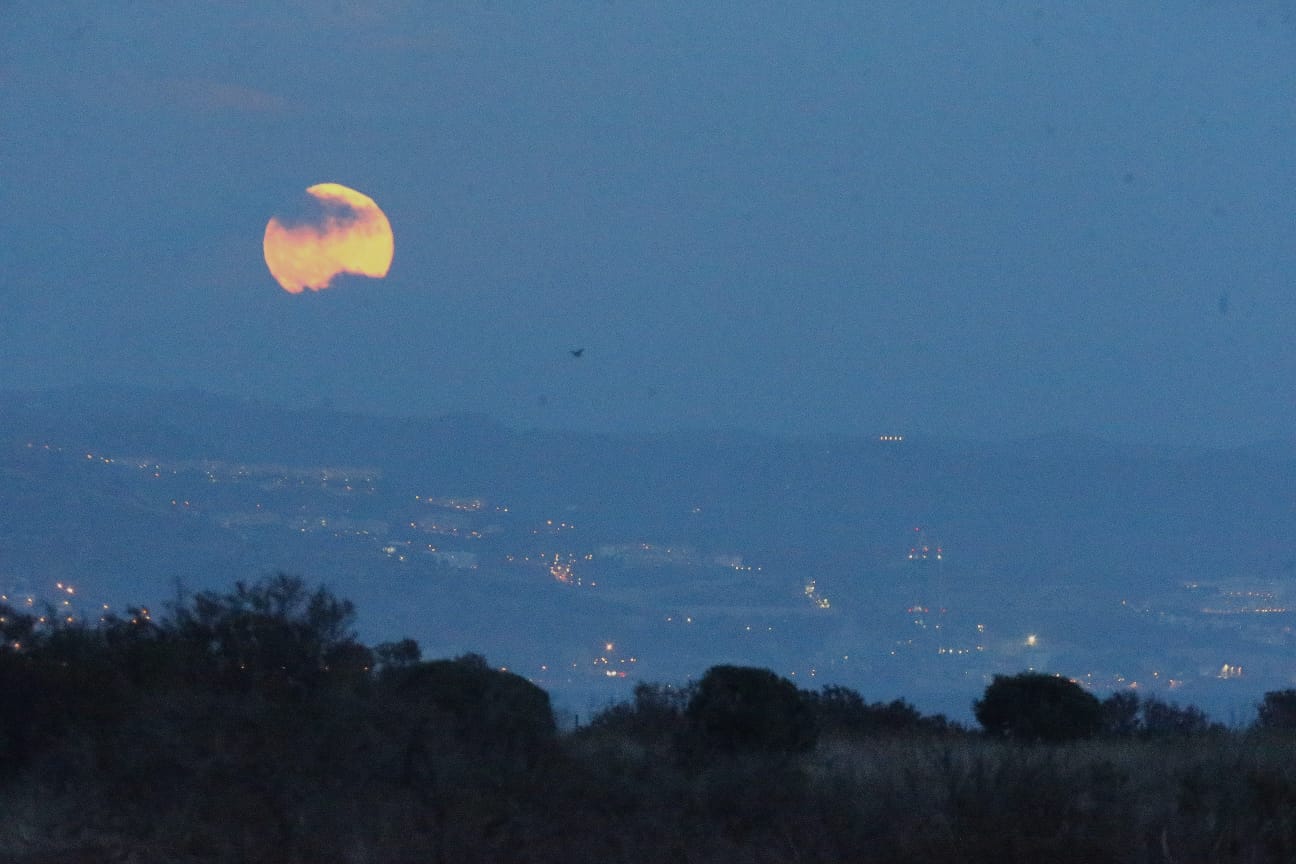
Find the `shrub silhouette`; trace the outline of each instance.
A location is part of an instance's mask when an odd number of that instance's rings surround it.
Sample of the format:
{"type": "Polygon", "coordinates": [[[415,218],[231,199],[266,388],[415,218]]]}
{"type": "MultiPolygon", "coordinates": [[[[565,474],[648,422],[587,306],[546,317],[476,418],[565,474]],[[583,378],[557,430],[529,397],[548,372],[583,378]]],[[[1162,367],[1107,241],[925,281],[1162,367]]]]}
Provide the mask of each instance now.
{"type": "Polygon", "coordinates": [[[492,765],[530,767],[556,736],[556,726],[547,692],[516,674],[490,668],[482,656],[470,654],[451,660],[436,660],[385,670],[380,686],[392,697],[405,721],[409,747],[418,754],[429,748],[426,736],[447,737],[476,759],[492,765]]]}
{"type": "Polygon", "coordinates": [[[628,736],[643,741],[654,739],[673,739],[684,731],[685,711],[692,693],[692,689],[654,683],[642,682],[635,686],[632,701],[613,704],[597,714],[590,720],[589,728],[597,731],[628,736]]]}
{"type": "Polygon", "coordinates": [[[355,615],[353,603],[336,598],[322,587],[310,593],[301,579],[281,573],[253,584],[238,582],[233,593],[223,595],[208,591],[195,596],[189,606],[175,608],[169,630],[188,663],[224,683],[243,689],[271,687],[283,691],[300,691],[314,687],[329,670],[331,661],[355,666],[358,644],[351,629],[355,615]]]}
{"type": "Polygon", "coordinates": [[[371,650],[357,642],[349,629],[355,613],[350,602],[336,599],[323,588],[308,592],[302,579],[280,574],[251,584],[239,583],[231,594],[202,593],[173,608],[170,619],[157,620],[144,608],[133,608],[124,616],[109,616],[94,628],[48,612],[40,616],[0,607],[0,692],[24,694],[22,698],[0,700],[0,764],[20,765],[60,741],[80,735],[102,751],[125,718],[132,717],[141,702],[186,704],[185,692],[217,688],[299,699],[325,682],[351,689],[365,684],[374,661],[371,650]]]}
{"type": "Polygon", "coordinates": [[[1138,694],[1132,691],[1117,691],[1101,702],[1101,734],[1111,737],[1130,737],[1141,731],[1143,727],[1140,714],[1142,708],[1138,694]]]}
{"type": "Polygon", "coordinates": [[[47,609],[41,616],[20,613],[8,606],[0,606],[0,622],[5,640],[0,647],[0,693],[7,694],[0,701],[0,768],[19,768],[62,739],[115,727],[127,707],[127,683],[123,671],[106,650],[103,632],[70,622],[47,609]]]}
{"type": "MultiPolygon", "coordinates": [[[[1073,864],[1101,861],[1293,861],[1296,853],[1296,742],[1283,735],[1211,736],[1189,746],[1148,729],[1198,729],[1200,712],[1124,694],[1099,706],[1103,731],[1128,738],[1067,749],[1019,744],[1076,734],[1096,700],[1061,679],[1029,675],[997,678],[978,702],[979,720],[995,734],[906,741],[907,732],[930,721],[902,700],[871,704],[846,687],[805,693],[768,670],[721,665],[687,688],[641,684],[632,703],[607,709],[583,732],[557,738],[544,691],[471,655],[426,663],[411,640],[368,648],[350,637],[346,603],[275,577],[229,593],[193,597],[171,618],[152,619],[143,609],[91,628],[21,619],[31,610],[0,610],[4,632],[22,633],[21,649],[0,646],[0,751],[12,756],[0,780],[0,860],[22,864],[68,861],[201,862],[516,861],[549,864],[571,861],[812,862],[1044,861],[1073,864]],[[857,735],[804,754],[821,722],[824,735],[857,735]]],[[[1270,728],[1289,728],[1296,691],[1274,691],[1260,707],[1270,728]]]]}
{"type": "Polygon", "coordinates": [[[803,752],[812,748],[817,738],[814,716],[796,686],[767,669],[726,665],[710,667],[698,683],[686,709],[690,748],[707,752],[732,753],[742,752],[771,754],[803,752]]]}
{"type": "Polygon", "coordinates": [[[1190,705],[1184,706],[1152,697],[1142,701],[1142,731],[1145,736],[1156,737],[1191,736],[1223,731],[1224,727],[1220,724],[1212,723],[1207,714],[1195,706],[1190,705]]]}
{"type": "Polygon", "coordinates": [[[1271,731],[1289,731],[1296,730],[1296,688],[1265,692],[1262,700],[1257,707],[1258,714],[1255,726],[1259,729],[1271,731]]]}
{"type": "Polygon", "coordinates": [[[374,653],[377,661],[385,670],[392,669],[407,668],[416,664],[421,660],[422,656],[421,648],[415,640],[408,638],[394,642],[381,643],[374,648],[374,653]]]}
{"type": "Polygon", "coordinates": [[[1101,703],[1100,733],[1105,737],[1127,738],[1135,736],[1154,738],[1215,734],[1224,731],[1223,725],[1211,721],[1206,713],[1192,704],[1185,706],[1163,700],[1155,696],[1143,699],[1133,691],[1121,691],[1111,695],[1101,703]]]}
{"type": "Polygon", "coordinates": [[[1103,717],[1102,706],[1098,699],[1070,680],[1058,676],[1028,672],[1011,676],[995,675],[982,697],[973,703],[974,716],[987,733],[1028,741],[1059,742],[1091,737],[1101,729],[1103,717]]]}
{"type": "Polygon", "coordinates": [[[809,691],[803,692],[803,698],[814,716],[820,734],[841,736],[896,735],[945,732],[956,728],[942,715],[925,716],[912,705],[903,699],[896,699],[888,703],[879,702],[867,703],[857,691],[840,685],[826,685],[819,692],[809,691]]]}

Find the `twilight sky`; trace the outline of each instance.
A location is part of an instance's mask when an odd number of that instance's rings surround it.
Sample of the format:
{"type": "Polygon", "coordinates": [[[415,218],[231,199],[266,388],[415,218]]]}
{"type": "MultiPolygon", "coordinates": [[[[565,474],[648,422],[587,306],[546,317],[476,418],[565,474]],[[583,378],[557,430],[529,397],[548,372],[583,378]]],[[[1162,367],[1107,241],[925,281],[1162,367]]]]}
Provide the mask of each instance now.
{"type": "Polygon", "coordinates": [[[1152,442],[1226,444],[1291,433],[1296,424],[1296,16],[1289,0],[1002,2],[476,2],[60,2],[0,0],[0,388],[28,388],[87,381],[197,387],[295,405],[319,403],[398,415],[480,410],[512,424],[614,430],[740,427],[773,432],[923,432],[988,438],[1070,430],[1152,442]],[[268,274],[260,252],[265,222],[319,182],[344,183],[374,198],[392,221],[396,257],[386,280],[343,279],[324,292],[287,295],[268,274]]]}

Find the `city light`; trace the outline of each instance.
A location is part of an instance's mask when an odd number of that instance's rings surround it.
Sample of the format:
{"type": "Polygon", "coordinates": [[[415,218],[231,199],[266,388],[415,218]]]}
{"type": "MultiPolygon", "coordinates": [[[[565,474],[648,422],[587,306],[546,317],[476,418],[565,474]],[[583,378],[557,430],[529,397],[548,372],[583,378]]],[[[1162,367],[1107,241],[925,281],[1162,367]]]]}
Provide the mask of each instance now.
{"type": "MultiPolygon", "coordinates": [[[[819,572],[837,588],[831,602],[814,579],[790,566],[755,567],[725,535],[645,536],[632,528],[618,538],[584,517],[581,529],[553,513],[580,513],[578,502],[551,501],[549,513],[510,514],[510,508],[452,489],[405,495],[365,511],[359,497],[386,491],[376,470],[110,456],[71,448],[63,457],[82,471],[138,478],[137,497],[177,518],[208,521],[214,530],[262,531],[297,544],[338,537],[373,559],[401,564],[401,578],[482,579],[483,597],[511,589],[491,579],[521,579],[523,585],[571,585],[543,602],[576,603],[599,583],[614,607],[635,596],[660,604],[648,615],[664,639],[743,640],[755,657],[773,643],[771,619],[798,640],[800,622],[860,614],[877,578],[908,594],[884,601],[909,612],[891,619],[895,631],[885,635],[873,654],[861,645],[824,646],[816,653],[803,649],[795,661],[804,680],[854,657],[853,668],[882,658],[916,677],[957,674],[975,680],[1031,660],[1051,673],[1068,662],[1055,653],[1062,635],[1031,632],[999,639],[989,634],[1021,633],[1026,622],[1012,616],[1026,614],[1045,627],[1050,609],[1020,613],[1016,604],[972,606],[978,597],[973,566],[948,561],[930,526],[908,519],[899,526],[906,545],[887,553],[885,536],[876,541],[895,570],[875,569],[861,556],[862,581],[849,568],[819,572]],[[944,598],[940,579],[951,582],[955,597],[944,598]]],[[[1296,610],[1288,583],[1271,573],[1259,571],[1174,582],[1176,596],[1151,592],[1110,603],[1110,612],[1204,631],[1237,631],[1250,643],[1281,646],[1296,638],[1296,610]]],[[[39,634],[114,619],[91,583],[61,581],[31,595],[24,579],[0,583],[0,601],[18,608],[39,634]]],[[[1077,678],[1094,690],[1128,688],[1140,680],[1146,690],[1201,686],[1201,679],[1230,680],[1244,677],[1243,664],[1200,655],[1174,669],[1159,655],[1155,666],[1117,671],[1097,665],[1077,678]]],[[[594,644],[593,661],[581,651],[572,667],[601,679],[624,677],[637,661],[612,640],[594,644]]],[[[53,459],[58,446],[31,442],[23,458],[53,459]]],[[[1248,660],[1246,680],[1258,681],[1272,672],[1266,660],[1248,660]]],[[[0,650],[13,650],[19,634],[10,615],[0,617],[7,629],[0,650]]],[[[151,628],[149,611],[139,608],[123,621],[151,628]]],[[[563,675],[571,657],[546,656],[563,675]]],[[[548,673],[550,666],[530,657],[526,666],[548,673]]],[[[895,444],[904,437],[887,435],[877,439],[895,444]]],[[[29,651],[36,638],[21,640],[29,651]]]]}

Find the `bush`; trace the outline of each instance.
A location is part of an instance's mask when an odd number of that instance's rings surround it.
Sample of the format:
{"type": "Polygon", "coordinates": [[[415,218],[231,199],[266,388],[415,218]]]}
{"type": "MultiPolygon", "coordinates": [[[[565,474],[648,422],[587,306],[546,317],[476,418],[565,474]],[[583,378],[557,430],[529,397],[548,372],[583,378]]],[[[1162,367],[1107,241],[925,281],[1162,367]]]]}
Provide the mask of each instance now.
{"type": "Polygon", "coordinates": [[[20,768],[60,741],[76,736],[92,736],[115,727],[128,706],[129,689],[122,666],[107,650],[103,632],[60,617],[48,608],[44,616],[22,615],[8,606],[0,606],[0,624],[5,640],[0,647],[0,693],[8,694],[0,700],[0,768],[20,768]]]}
{"type": "Polygon", "coordinates": [[[1134,691],[1121,691],[1111,695],[1101,703],[1101,734],[1107,737],[1126,738],[1135,736],[1148,737],[1188,736],[1221,733],[1225,727],[1221,724],[1212,722],[1204,711],[1192,705],[1182,706],[1173,702],[1167,702],[1155,696],[1142,699],[1134,691]]]}
{"type": "Polygon", "coordinates": [[[858,692],[844,686],[828,685],[818,692],[803,692],[803,697],[814,716],[821,735],[853,736],[868,735],[898,735],[945,732],[959,728],[942,715],[925,716],[915,707],[903,699],[896,699],[888,703],[866,703],[858,692]]]}
{"type": "Polygon", "coordinates": [[[421,648],[414,639],[407,638],[394,642],[382,642],[373,649],[377,661],[384,670],[391,670],[408,668],[418,663],[422,658],[421,648]]]}
{"type": "Polygon", "coordinates": [[[196,595],[189,606],[174,609],[174,621],[166,628],[180,650],[189,656],[189,667],[203,665],[197,671],[236,688],[268,688],[284,692],[302,692],[318,684],[335,661],[345,668],[354,666],[358,658],[365,669],[373,664],[373,657],[361,658],[352,628],[355,614],[352,602],[338,599],[322,587],[310,593],[301,579],[281,573],[250,585],[238,581],[234,592],[223,596],[210,591],[196,595]]]}
{"type": "MultiPolygon", "coordinates": [[[[495,766],[514,765],[527,768],[556,736],[556,726],[547,692],[516,674],[490,668],[482,656],[470,654],[451,660],[428,661],[388,671],[383,677],[382,687],[395,701],[395,710],[406,719],[408,729],[416,739],[428,736],[449,740],[434,742],[437,747],[452,742],[474,757],[495,766]]],[[[414,739],[410,745],[420,751],[428,744],[414,739]]]]}
{"type": "MultiPolygon", "coordinates": [[[[22,649],[0,650],[0,723],[0,751],[31,757],[0,774],[0,860],[21,864],[61,861],[132,861],[142,864],[254,861],[312,862],[521,861],[550,864],[574,861],[807,862],[1003,862],[1296,861],[1296,740],[1285,735],[1209,736],[1191,742],[1150,732],[1200,731],[1202,712],[1123,692],[1098,706],[1103,730],[1128,737],[1063,747],[1022,746],[986,735],[917,740],[904,734],[930,721],[905,702],[870,703],[846,687],[805,693],[768,670],[719,665],[686,690],[643,683],[630,703],[611,707],[560,747],[545,745],[555,735],[547,694],[517,676],[492,668],[478,655],[423,663],[412,640],[365,649],[323,615],[321,630],[311,626],[307,591],[282,591],[272,582],[209,598],[204,620],[240,625],[192,632],[272,634],[303,674],[289,678],[273,674],[274,656],[247,649],[257,675],[236,675],[220,642],[203,642],[173,622],[137,614],[97,627],[13,624],[26,629],[22,649]],[[812,743],[815,729],[865,733],[789,759],[812,743]],[[671,758],[677,736],[686,746],[681,755],[730,754],[703,762],[671,758]]],[[[1049,722],[1072,735],[1096,700],[1060,678],[1030,675],[997,678],[977,704],[982,724],[999,735],[1049,741],[1039,728],[1049,722]]],[[[1276,691],[1261,706],[1262,721],[1286,729],[1296,715],[1296,691],[1276,691]]],[[[315,608],[345,610],[326,597],[315,608]]]]}
{"type": "Polygon", "coordinates": [[[1144,734],[1152,737],[1200,735],[1222,731],[1224,727],[1220,724],[1212,723],[1204,711],[1192,705],[1183,706],[1153,697],[1144,701],[1142,707],[1142,730],[1144,734]]]}
{"type": "Polygon", "coordinates": [[[767,669],[719,665],[708,670],[698,684],[686,709],[689,745],[704,752],[737,753],[791,753],[808,751],[818,740],[814,717],[796,686],[767,669]]]}
{"type": "Polygon", "coordinates": [[[1101,703],[1102,715],[1101,731],[1103,735],[1111,737],[1131,737],[1143,729],[1140,717],[1141,706],[1138,694],[1131,691],[1119,691],[1112,694],[1101,703]]]}
{"type": "Polygon", "coordinates": [[[1057,676],[1038,673],[1022,673],[1012,676],[996,675],[982,697],[973,703],[974,716],[987,733],[1028,741],[1059,742],[1091,737],[1101,729],[1103,718],[1102,705],[1098,699],[1070,680],[1057,676]]]}
{"type": "Polygon", "coordinates": [[[692,691],[688,688],[680,688],[669,685],[641,682],[635,686],[632,701],[614,704],[595,715],[590,721],[589,728],[593,730],[626,735],[641,741],[671,739],[679,735],[684,729],[685,713],[692,691]]]}
{"type": "Polygon", "coordinates": [[[1296,689],[1285,689],[1283,690],[1266,692],[1258,708],[1256,727],[1263,730],[1278,731],[1289,731],[1296,730],[1296,689]]]}

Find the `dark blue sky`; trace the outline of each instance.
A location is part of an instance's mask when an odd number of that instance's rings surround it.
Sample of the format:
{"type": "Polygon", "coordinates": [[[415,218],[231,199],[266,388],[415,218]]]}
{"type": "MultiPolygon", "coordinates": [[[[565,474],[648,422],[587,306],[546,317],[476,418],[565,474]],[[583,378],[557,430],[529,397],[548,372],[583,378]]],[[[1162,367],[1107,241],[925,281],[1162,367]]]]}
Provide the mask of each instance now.
{"type": "Polygon", "coordinates": [[[1033,3],[525,3],[325,2],[200,4],[0,1],[0,387],[38,387],[85,380],[203,387],[291,404],[319,403],[402,415],[481,410],[513,424],[609,429],[743,427],[767,431],[929,432],[991,438],[1066,429],[1155,442],[1230,443],[1290,432],[1296,420],[1296,101],[1296,14],[1287,0],[1033,3]],[[396,259],[386,281],[346,280],[321,294],[289,296],[266,273],[259,246],[266,221],[317,182],[342,182],[375,198],[396,230],[396,259]]]}

